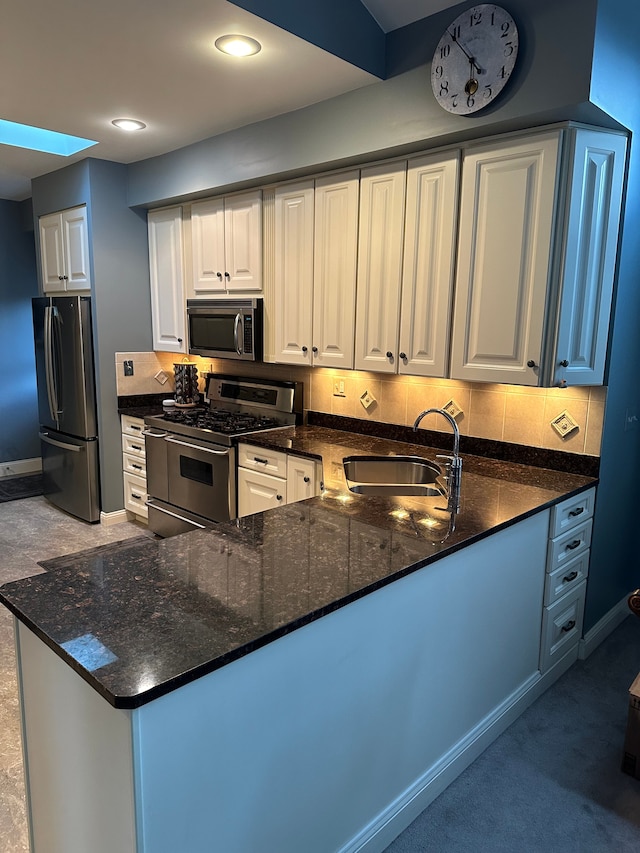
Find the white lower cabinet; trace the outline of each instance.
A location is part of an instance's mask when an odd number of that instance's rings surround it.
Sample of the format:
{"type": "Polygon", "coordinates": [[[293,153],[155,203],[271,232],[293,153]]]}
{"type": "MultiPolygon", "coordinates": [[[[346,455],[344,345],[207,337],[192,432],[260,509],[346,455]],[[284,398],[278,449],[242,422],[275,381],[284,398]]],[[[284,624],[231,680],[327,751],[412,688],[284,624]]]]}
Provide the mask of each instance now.
{"type": "Polygon", "coordinates": [[[582,630],[589,561],[589,554],[595,496],[595,488],[566,500],[552,508],[550,519],[541,638],[540,670],[543,674],[572,650],[577,659],[578,644],[582,634],[582,630]]]}
{"type": "Polygon", "coordinates": [[[321,463],[302,457],[247,444],[241,443],[238,448],[237,490],[238,510],[238,517],[242,517],[309,498],[319,493],[321,488],[321,463]]]}
{"type": "Polygon", "coordinates": [[[145,440],[143,435],[144,425],[143,419],[127,415],[121,415],[123,458],[124,507],[127,511],[132,513],[139,519],[145,519],[149,516],[146,504],[147,496],[146,467],[146,455],[145,440]]]}

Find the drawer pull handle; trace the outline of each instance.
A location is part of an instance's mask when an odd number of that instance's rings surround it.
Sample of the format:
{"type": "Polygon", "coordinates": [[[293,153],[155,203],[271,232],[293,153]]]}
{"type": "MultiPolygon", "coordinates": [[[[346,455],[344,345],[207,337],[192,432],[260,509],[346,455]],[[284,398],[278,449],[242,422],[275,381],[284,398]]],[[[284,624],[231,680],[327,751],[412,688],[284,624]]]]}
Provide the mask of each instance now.
{"type": "Polygon", "coordinates": [[[142,450],[142,447],[138,445],[133,445],[132,443],[131,447],[133,450],[140,451],[142,450]]]}
{"type": "Polygon", "coordinates": [[[582,540],[581,539],[577,539],[575,540],[574,540],[565,547],[565,550],[573,550],[578,547],[582,544],[582,540]]]}
{"type": "Polygon", "coordinates": [[[261,458],[257,457],[254,457],[254,462],[262,464],[267,465],[269,460],[261,458]]]}
{"type": "Polygon", "coordinates": [[[563,583],[567,583],[572,581],[576,579],[578,576],[578,572],[574,570],[568,575],[563,578],[563,583]]]}
{"type": "Polygon", "coordinates": [[[583,505],[569,512],[568,515],[570,518],[576,517],[583,513],[585,509],[583,505]]]}
{"type": "Polygon", "coordinates": [[[142,431],[142,427],[134,425],[130,425],[129,429],[130,428],[133,431],[140,432],[142,431]]]}
{"type": "Polygon", "coordinates": [[[137,500],[141,500],[142,496],[134,493],[131,493],[131,497],[137,500]]]}
{"type": "Polygon", "coordinates": [[[138,464],[135,464],[131,463],[131,467],[138,470],[142,470],[142,466],[138,464]]]}
{"type": "Polygon", "coordinates": [[[305,483],[309,483],[310,481],[310,477],[305,475],[303,479],[305,483]]]}
{"type": "Polygon", "coordinates": [[[570,620],[566,625],[562,626],[561,631],[562,632],[566,633],[570,631],[574,628],[576,624],[576,620],[570,620]]]}

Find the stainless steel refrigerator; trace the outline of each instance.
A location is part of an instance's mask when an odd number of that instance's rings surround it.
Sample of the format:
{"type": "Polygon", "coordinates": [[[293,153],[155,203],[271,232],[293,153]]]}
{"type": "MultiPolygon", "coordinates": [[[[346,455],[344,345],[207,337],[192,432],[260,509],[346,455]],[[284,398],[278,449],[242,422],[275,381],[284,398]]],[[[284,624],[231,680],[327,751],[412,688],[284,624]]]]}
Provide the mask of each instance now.
{"type": "Polygon", "coordinates": [[[91,318],[91,301],[89,296],[54,296],[33,299],[33,314],[44,495],[48,500],[74,516],[89,522],[99,522],[99,468],[95,386],[91,318]]]}

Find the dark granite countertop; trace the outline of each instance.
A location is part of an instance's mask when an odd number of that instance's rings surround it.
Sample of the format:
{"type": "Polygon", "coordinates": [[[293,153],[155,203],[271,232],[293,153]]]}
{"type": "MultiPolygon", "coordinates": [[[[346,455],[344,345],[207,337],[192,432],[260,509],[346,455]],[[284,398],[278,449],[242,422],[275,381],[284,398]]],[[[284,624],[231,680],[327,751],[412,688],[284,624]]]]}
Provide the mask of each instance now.
{"type": "Polygon", "coordinates": [[[352,453],[415,453],[432,456],[424,447],[312,426],[245,437],[253,443],[324,459],[324,495],[255,515],[206,531],[191,532],[165,540],[139,539],[121,546],[70,556],[54,570],[0,587],[0,601],[114,706],[135,709],[401,577],[595,484],[595,478],[470,456],[464,456],[460,513],[452,519],[443,498],[387,498],[356,495],[346,490],[341,458],[352,453]],[[354,547],[357,541],[374,543],[370,548],[354,547]]]}

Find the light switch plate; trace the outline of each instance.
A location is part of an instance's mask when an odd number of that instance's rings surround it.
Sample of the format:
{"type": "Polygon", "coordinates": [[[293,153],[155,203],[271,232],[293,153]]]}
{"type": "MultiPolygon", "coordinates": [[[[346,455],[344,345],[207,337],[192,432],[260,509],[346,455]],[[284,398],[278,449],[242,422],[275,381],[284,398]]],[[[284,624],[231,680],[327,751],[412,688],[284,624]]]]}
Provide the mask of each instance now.
{"type": "Polygon", "coordinates": [[[551,425],[560,437],[564,438],[580,427],[577,422],[566,409],[550,422],[551,425]]]}
{"type": "Polygon", "coordinates": [[[464,414],[462,409],[452,397],[443,407],[443,410],[447,412],[455,419],[464,414]]]}
{"type": "Polygon", "coordinates": [[[360,397],[360,401],[362,405],[365,409],[369,409],[373,404],[377,402],[376,398],[366,390],[360,397]]]}
{"type": "Polygon", "coordinates": [[[333,396],[339,396],[344,397],[346,396],[345,387],[345,383],[344,379],[335,379],[333,385],[333,396]]]}

